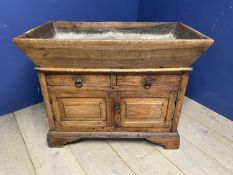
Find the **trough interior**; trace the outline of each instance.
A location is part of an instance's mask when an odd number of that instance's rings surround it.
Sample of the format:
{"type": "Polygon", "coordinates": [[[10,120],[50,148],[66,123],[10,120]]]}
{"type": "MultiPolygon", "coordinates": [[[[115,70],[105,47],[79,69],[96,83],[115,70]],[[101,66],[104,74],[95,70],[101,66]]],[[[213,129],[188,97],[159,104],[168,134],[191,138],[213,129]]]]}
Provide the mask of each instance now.
{"type": "Polygon", "coordinates": [[[87,39],[94,40],[127,40],[149,40],[157,40],[155,39],[164,40],[187,39],[207,39],[208,37],[192,29],[181,23],[138,23],[130,22],[126,23],[108,22],[99,22],[95,23],[85,22],[67,22],[59,21],[57,22],[48,22],[23,34],[18,38],[45,39],[74,39],[83,40],[87,39]]]}

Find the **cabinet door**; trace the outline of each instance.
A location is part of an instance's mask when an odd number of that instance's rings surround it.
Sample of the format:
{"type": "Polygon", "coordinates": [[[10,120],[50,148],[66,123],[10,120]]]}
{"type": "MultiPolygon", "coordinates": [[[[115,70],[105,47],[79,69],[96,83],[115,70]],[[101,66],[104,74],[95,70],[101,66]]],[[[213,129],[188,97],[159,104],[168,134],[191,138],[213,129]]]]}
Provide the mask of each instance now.
{"type": "Polygon", "coordinates": [[[99,127],[103,127],[107,126],[107,97],[106,92],[102,91],[77,91],[71,92],[67,91],[55,91],[51,93],[51,97],[53,112],[55,116],[57,123],[57,127],[61,126],[66,127],[92,127],[90,128],[99,127]]]}
{"type": "Polygon", "coordinates": [[[170,127],[174,111],[175,105],[176,93],[174,92],[120,92],[116,93],[114,101],[114,112],[115,124],[120,127],[170,127]]]}

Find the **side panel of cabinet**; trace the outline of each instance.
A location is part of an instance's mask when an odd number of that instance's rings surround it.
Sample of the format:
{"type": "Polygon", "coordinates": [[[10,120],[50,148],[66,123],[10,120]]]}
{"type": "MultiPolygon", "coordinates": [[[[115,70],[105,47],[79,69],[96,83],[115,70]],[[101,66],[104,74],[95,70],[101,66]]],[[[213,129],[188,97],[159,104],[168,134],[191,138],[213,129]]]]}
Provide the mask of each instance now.
{"type": "Polygon", "coordinates": [[[119,110],[114,109],[114,114],[115,124],[119,127],[136,127],[140,128],[147,127],[171,127],[175,106],[176,92],[168,92],[164,93],[152,92],[145,91],[147,92],[116,92],[114,100],[115,106],[119,104],[119,110]]]}

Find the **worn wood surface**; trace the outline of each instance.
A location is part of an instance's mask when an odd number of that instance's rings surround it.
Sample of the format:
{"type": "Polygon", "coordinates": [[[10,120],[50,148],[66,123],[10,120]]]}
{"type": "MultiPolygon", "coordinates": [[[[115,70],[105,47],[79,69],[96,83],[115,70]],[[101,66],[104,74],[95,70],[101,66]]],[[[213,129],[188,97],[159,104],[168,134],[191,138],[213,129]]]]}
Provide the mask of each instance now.
{"type": "Polygon", "coordinates": [[[60,72],[78,73],[115,73],[157,73],[161,72],[166,73],[176,72],[187,71],[191,71],[194,70],[190,67],[169,68],[147,68],[139,69],[141,68],[135,69],[122,69],[124,68],[118,69],[109,69],[105,68],[103,69],[97,68],[97,69],[79,68],[51,68],[35,67],[35,68],[37,71],[48,72],[52,73],[50,72],[57,73],[55,72],[62,73],[60,72]]]}
{"type": "MultiPolygon", "coordinates": [[[[37,67],[49,123],[49,128],[48,141],[50,146],[54,145],[58,146],[75,140],[75,138],[66,138],[65,136],[57,138],[49,133],[53,132],[84,132],[103,132],[144,132],[148,131],[153,132],[161,132],[168,131],[177,133],[177,128],[189,74],[192,64],[213,42],[213,40],[193,29],[181,23],[169,22],[165,23],[107,22],[61,22],[49,22],[27,32],[20,36],[13,39],[16,44],[29,58],[37,67]],[[57,33],[96,33],[101,34],[112,31],[118,31],[127,34],[131,33],[157,35],[171,34],[174,35],[173,39],[125,39],[114,38],[104,39],[59,39],[55,37],[57,33]]],[[[168,138],[158,138],[144,137],[149,141],[160,144],[166,148],[179,148],[179,135],[175,138],[163,136],[168,138]]]]}
{"type": "Polygon", "coordinates": [[[153,143],[161,146],[165,148],[166,149],[178,149],[180,145],[180,137],[177,133],[177,136],[173,137],[168,137],[168,136],[163,138],[159,138],[153,137],[145,138],[149,141],[153,143]]]}
{"type": "Polygon", "coordinates": [[[179,86],[180,82],[180,75],[160,75],[155,75],[151,74],[153,75],[117,75],[116,80],[116,85],[119,86],[143,86],[143,85],[145,78],[150,79],[151,83],[151,86],[179,86]]]}
{"type": "Polygon", "coordinates": [[[82,138],[116,138],[120,139],[133,138],[143,138],[153,143],[161,146],[167,149],[175,149],[179,148],[180,140],[178,132],[170,133],[172,132],[121,132],[92,132],[66,132],[50,131],[48,134],[48,142],[49,146],[54,147],[62,147],[62,146],[74,141],[80,140],[82,138]]]}
{"type": "Polygon", "coordinates": [[[52,129],[55,128],[54,115],[52,109],[52,108],[49,97],[49,93],[48,89],[47,82],[45,75],[46,74],[42,72],[38,72],[39,81],[41,86],[42,96],[43,94],[44,103],[48,119],[48,123],[50,128],[52,129]]]}
{"type": "Polygon", "coordinates": [[[100,175],[107,174],[105,175],[116,174],[120,174],[133,175],[134,173],[131,169],[118,155],[106,142],[105,140],[85,140],[77,144],[72,144],[69,146],[76,158],[78,160],[85,171],[86,174],[95,174],[100,175]]]}
{"type": "Polygon", "coordinates": [[[173,132],[177,130],[178,125],[181,112],[184,99],[186,90],[189,77],[189,73],[187,72],[183,74],[181,79],[179,93],[178,91],[177,100],[176,107],[174,113],[172,128],[172,130],[173,132]]]}
{"type": "Polygon", "coordinates": [[[152,144],[149,143],[142,140],[114,140],[112,139],[107,141],[109,144],[132,170],[136,173],[134,174],[143,175],[166,175],[171,174],[178,175],[183,174],[182,170],[177,168],[174,164],[175,163],[171,162],[165,157],[157,150],[153,148],[152,144]]]}
{"type": "Polygon", "coordinates": [[[123,93],[120,93],[120,98],[115,102],[120,104],[121,111],[115,113],[116,116],[119,116],[119,121],[117,122],[119,126],[126,127],[155,127],[160,125],[164,125],[166,128],[167,122],[168,124],[167,128],[171,124],[171,120],[167,121],[166,119],[170,119],[170,117],[166,117],[169,113],[168,109],[173,111],[172,106],[168,106],[168,101],[172,99],[161,96],[161,94],[157,94],[149,93],[148,96],[146,94],[138,92],[137,94],[121,92],[123,93]]]}
{"type": "MultiPolygon", "coordinates": [[[[47,87],[54,118],[55,127],[50,129],[48,136],[48,141],[50,146],[59,146],[81,138],[77,135],[73,138],[65,136],[64,131],[69,135],[73,132],[85,132],[81,139],[87,133],[91,131],[93,137],[99,137],[96,132],[115,132],[115,137],[121,137],[120,132],[163,132],[171,130],[173,117],[178,97],[181,79],[185,73],[184,71],[168,72],[161,72],[150,74],[142,74],[134,72],[135,74],[128,73],[124,74],[108,72],[103,72],[99,74],[92,73],[82,74],[71,72],[45,72],[47,82],[47,87]],[[50,134],[53,132],[63,133],[63,138],[50,134]],[[76,84],[77,78],[83,84],[80,86],[76,84]]],[[[152,142],[160,144],[167,148],[178,148],[179,144],[179,136],[174,139],[168,137],[167,139],[161,138],[157,138],[149,139],[149,135],[143,137],[152,142]],[[170,138],[171,143],[168,142],[170,138]]],[[[183,89],[187,86],[184,84],[182,88],[183,89]]],[[[107,136],[107,134],[102,134],[102,136],[107,136]]],[[[44,72],[38,71],[43,75],[44,72]]]]}
{"type": "Polygon", "coordinates": [[[54,22],[50,22],[30,31],[21,36],[14,38],[14,41],[19,48],[29,57],[36,66],[40,67],[63,68],[135,68],[156,68],[165,67],[169,68],[180,67],[189,67],[213,42],[213,40],[198,32],[180,23],[124,23],[120,22],[92,23],[84,23],[54,22]],[[138,33],[152,33],[161,34],[165,32],[172,32],[176,35],[177,39],[173,40],[115,40],[111,39],[107,40],[58,40],[52,38],[56,28],[66,32],[74,31],[73,32],[81,31],[84,29],[88,32],[98,31],[99,33],[102,30],[106,31],[108,28],[117,30],[134,31],[138,33]]]}
{"type": "Polygon", "coordinates": [[[175,164],[177,168],[181,169],[185,174],[190,174],[197,175],[195,174],[201,175],[212,174],[216,175],[223,174],[229,175],[233,173],[232,172],[228,170],[227,170],[225,166],[220,164],[219,162],[208,155],[204,152],[200,150],[201,144],[197,147],[193,145],[190,141],[182,137],[181,136],[181,141],[179,150],[173,151],[175,150],[166,150],[159,148],[161,147],[156,147],[156,149],[160,151],[167,159],[175,164]]]}
{"type": "Polygon", "coordinates": [[[14,175],[18,174],[29,175],[35,175],[36,173],[32,162],[28,153],[27,146],[25,145],[23,137],[22,137],[20,129],[18,127],[17,123],[15,119],[14,114],[6,114],[8,115],[1,116],[0,119],[0,171],[0,175],[14,175]]]}
{"type": "MultiPolygon", "coordinates": [[[[101,72],[95,73],[92,71],[81,74],[77,72],[51,72],[38,70],[42,88],[45,99],[45,103],[48,114],[49,123],[55,124],[50,127],[50,131],[59,132],[80,132],[93,132],[93,136],[97,136],[94,132],[147,132],[162,132],[166,131],[175,132],[178,125],[182,104],[187,84],[188,76],[189,71],[185,71],[165,72],[164,71],[145,74],[138,72],[125,72],[125,74],[121,72],[101,72]]],[[[171,138],[164,134],[163,138],[157,138],[143,137],[152,142],[159,144],[166,148],[179,148],[179,135],[175,138],[171,138]]],[[[54,136],[48,133],[48,142],[49,146],[62,146],[75,140],[80,140],[79,135],[73,138],[61,137],[54,136]]],[[[122,136],[119,133],[118,137],[122,136]]]]}
{"type": "Polygon", "coordinates": [[[110,86],[110,77],[106,75],[81,75],[77,74],[75,75],[47,75],[47,81],[48,85],[61,86],[75,86],[75,80],[77,80],[77,78],[80,78],[82,82],[83,86],[92,86],[96,87],[101,86],[110,86]]]}
{"type": "Polygon", "coordinates": [[[216,132],[223,137],[233,143],[233,122],[215,112],[200,104],[186,97],[186,98],[184,101],[183,113],[189,117],[199,122],[212,131],[216,132]],[[224,123],[224,127],[223,125],[222,123],[224,123]]]}
{"type": "Polygon", "coordinates": [[[84,173],[79,163],[78,164],[75,157],[72,153],[71,150],[67,148],[59,149],[58,148],[50,149],[47,144],[45,139],[48,131],[48,125],[46,121],[46,115],[41,103],[32,107],[26,108],[24,110],[16,111],[15,116],[20,130],[25,141],[25,144],[27,148],[35,168],[37,174],[42,175],[54,174],[58,175],[71,174],[77,175],[78,174],[84,174],[84,173]]]}
{"type": "Polygon", "coordinates": [[[138,127],[147,126],[147,124],[152,125],[154,124],[152,123],[157,121],[157,122],[165,120],[168,100],[164,98],[128,98],[121,100],[121,125],[123,126],[127,126],[127,123],[132,123],[136,125],[137,122],[139,125],[138,127]],[[140,125],[140,122],[142,122],[143,119],[143,125],[140,125]]]}
{"type": "Polygon", "coordinates": [[[221,164],[225,166],[228,170],[233,171],[233,163],[232,159],[233,155],[233,152],[228,152],[227,150],[231,150],[233,151],[233,143],[223,138],[217,134],[213,133],[211,133],[211,129],[205,127],[198,122],[194,120],[192,120],[184,113],[181,117],[181,126],[179,131],[181,132],[184,138],[189,139],[189,141],[193,143],[192,144],[196,146],[201,145],[200,149],[214,159],[218,160],[221,164]]]}
{"type": "Polygon", "coordinates": [[[178,129],[181,136],[181,144],[179,150],[167,150],[143,140],[126,139],[122,140],[117,139],[86,139],[76,143],[70,144],[62,148],[51,149],[47,147],[45,136],[49,128],[46,119],[43,104],[40,104],[20,110],[15,113],[17,120],[14,119],[13,114],[6,115],[0,117],[1,142],[0,149],[0,158],[1,175],[10,174],[10,175],[21,174],[54,174],[82,174],[92,175],[127,174],[147,175],[164,174],[188,174],[186,175],[207,174],[233,174],[232,165],[233,160],[232,151],[232,142],[230,138],[231,130],[233,122],[197,103],[187,98],[185,98],[178,129]],[[32,170],[35,166],[35,171],[32,170]]]}
{"type": "Polygon", "coordinates": [[[64,111],[66,119],[73,120],[77,119],[78,120],[106,120],[106,104],[104,99],[92,98],[83,98],[79,99],[73,98],[65,98],[61,100],[63,105],[64,111]]]}
{"type": "Polygon", "coordinates": [[[54,115],[57,121],[56,129],[60,128],[62,126],[79,128],[86,127],[93,127],[91,128],[99,127],[103,127],[107,126],[106,120],[107,116],[106,117],[107,110],[106,97],[106,93],[103,91],[84,91],[78,92],[62,91],[59,91],[52,93],[52,108],[54,112],[54,115]]]}

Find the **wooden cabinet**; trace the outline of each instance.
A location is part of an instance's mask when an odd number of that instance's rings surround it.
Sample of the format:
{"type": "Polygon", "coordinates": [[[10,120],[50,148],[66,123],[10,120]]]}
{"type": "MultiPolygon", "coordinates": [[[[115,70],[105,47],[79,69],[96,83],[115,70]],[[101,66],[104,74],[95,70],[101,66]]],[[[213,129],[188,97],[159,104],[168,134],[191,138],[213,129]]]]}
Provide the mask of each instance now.
{"type": "Polygon", "coordinates": [[[137,128],[143,130],[150,128],[158,128],[160,127],[167,128],[171,127],[171,124],[175,106],[175,102],[180,81],[181,75],[117,75],[118,74],[112,75],[91,75],[80,75],[76,74],[72,75],[47,75],[47,84],[51,92],[49,92],[54,116],[56,120],[56,127],[73,127],[77,130],[81,129],[90,128],[106,127],[113,128],[121,127],[128,128],[137,128]]]}
{"type": "Polygon", "coordinates": [[[50,111],[51,117],[48,112],[50,131],[48,135],[48,142],[50,146],[58,146],[80,138],[92,137],[103,138],[109,137],[132,138],[145,138],[150,141],[160,144],[167,148],[177,148],[179,145],[179,136],[177,132],[177,124],[182,100],[186,86],[188,73],[180,71],[172,72],[104,72],[93,72],[89,70],[88,72],[75,72],[63,71],[59,72],[45,71],[39,71],[39,75],[43,93],[47,108],[47,112],[50,111]]]}
{"type": "Polygon", "coordinates": [[[174,22],[170,23],[118,22],[76,22],[50,21],[27,32],[13,39],[15,43],[29,58],[35,65],[38,72],[50,129],[47,136],[49,147],[59,146],[83,138],[145,138],[150,141],[161,145],[167,148],[179,148],[179,136],[177,128],[189,74],[193,62],[213,43],[212,39],[181,23],[174,22]],[[89,37],[71,37],[70,33],[74,36],[81,34],[89,37]],[[56,37],[61,35],[65,38],[56,37]]]}

